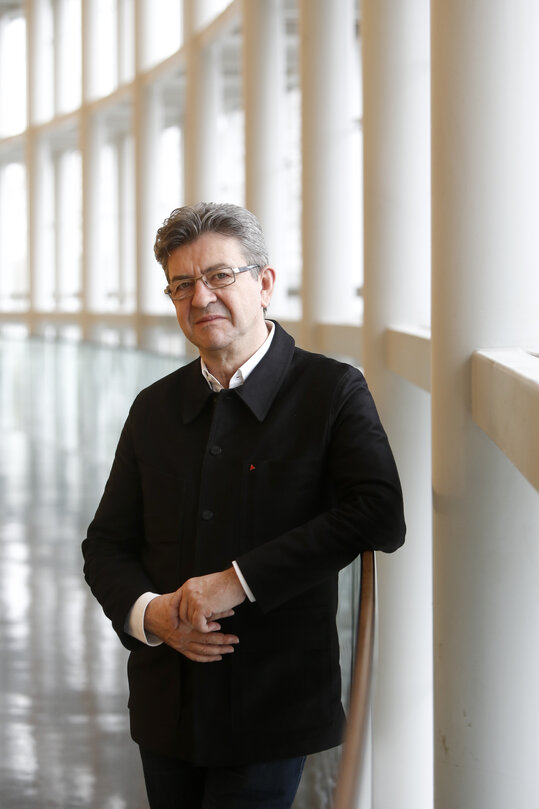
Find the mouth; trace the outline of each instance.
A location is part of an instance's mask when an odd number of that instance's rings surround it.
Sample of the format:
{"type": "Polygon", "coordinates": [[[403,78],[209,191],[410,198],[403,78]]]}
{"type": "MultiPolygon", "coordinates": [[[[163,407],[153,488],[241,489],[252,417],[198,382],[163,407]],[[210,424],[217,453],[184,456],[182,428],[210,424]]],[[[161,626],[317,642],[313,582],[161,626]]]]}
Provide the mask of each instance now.
{"type": "Polygon", "coordinates": [[[195,319],[195,325],[202,325],[209,324],[222,319],[225,319],[225,316],[217,313],[209,313],[195,319]]]}

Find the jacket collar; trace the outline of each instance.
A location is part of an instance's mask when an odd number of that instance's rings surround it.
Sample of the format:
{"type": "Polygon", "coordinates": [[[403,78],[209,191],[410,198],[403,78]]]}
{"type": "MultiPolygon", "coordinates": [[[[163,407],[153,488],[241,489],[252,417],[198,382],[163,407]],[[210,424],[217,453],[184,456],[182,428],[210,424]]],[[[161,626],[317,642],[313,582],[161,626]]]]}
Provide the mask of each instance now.
{"type": "MultiPolygon", "coordinates": [[[[293,339],[275,320],[275,334],[268,352],[248,377],[247,382],[229,392],[239,397],[247,406],[260,422],[264,420],[282,383],[291,363],[295,344],[293,339]]],[[[182,388],[181,411],[183,424],[194,420],[201,411],[208,400],[216,395],[211,390],[202,375],[200,365],[200,358],[180,370],[183,384],[182,388]]]]}

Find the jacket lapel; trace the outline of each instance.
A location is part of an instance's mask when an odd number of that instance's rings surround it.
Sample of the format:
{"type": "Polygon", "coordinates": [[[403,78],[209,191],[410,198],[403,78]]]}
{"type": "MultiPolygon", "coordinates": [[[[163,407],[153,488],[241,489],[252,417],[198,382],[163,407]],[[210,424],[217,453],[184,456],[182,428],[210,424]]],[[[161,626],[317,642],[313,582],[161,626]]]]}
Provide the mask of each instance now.
{"type": "Polygon", "coordinates": [[[276,331],[269,350],[261,361],[250,374],[245,384],[235,389],[236,393],[250,409],[260,423],[265,419],[291,365],[295,344],[293,339],[278,323],[274,321],[276,331]]]}
{"type": "MultiPolygon", "coordinates": [[[[295,346],[294,339],[274,320],[276,331],[269,350],[249,376],[244,385],[234,389],[234,393],[243,401],[260,423],[264,420],[283,382],[291,364],[295,346]]],[[[214,395],[201,372],[200,358],[179,369],[177,383],[174,389],[174,394],[179,400],[176,406],[179,410],[182,423],[187,424],[193,421],[201,412],[209,398],[214,395]]]]}

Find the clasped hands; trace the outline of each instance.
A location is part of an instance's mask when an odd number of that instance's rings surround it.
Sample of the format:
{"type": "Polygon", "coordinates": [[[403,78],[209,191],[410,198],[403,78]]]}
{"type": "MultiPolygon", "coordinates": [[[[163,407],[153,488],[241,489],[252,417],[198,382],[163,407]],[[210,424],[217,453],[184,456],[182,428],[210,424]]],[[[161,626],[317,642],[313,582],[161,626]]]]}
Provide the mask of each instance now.
{"type": "Polygon", "coordinates": [[[221,626],[219,621],[234,614],[234,608],[245,600],[246,596],[233,567],[227,570],[189,579],[177,591],[155,597],[147,606],[144,622],[145,628],[192,661],[199,662],[212,662],[222,660],[222,655],[234,652],[234,646],[240,641],[237,636],[220,632],[221,626]]]}

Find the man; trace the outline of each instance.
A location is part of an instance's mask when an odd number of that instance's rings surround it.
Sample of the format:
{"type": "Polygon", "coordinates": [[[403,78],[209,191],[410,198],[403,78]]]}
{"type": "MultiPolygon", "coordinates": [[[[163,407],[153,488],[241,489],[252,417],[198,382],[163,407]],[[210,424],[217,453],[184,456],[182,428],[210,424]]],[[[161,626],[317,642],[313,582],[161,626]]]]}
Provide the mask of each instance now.
{"type": "Polygon", "coordinates": [[[338,642],[335,622],[338,572],[366,548],[393,551],[403,543],[405,530],[400,486],[392,454],[361,372],[345,364],[301,350],[278,324],[265,319],[275,280],[258,222],[251,213],[234,205],[203,204],[174,210],[158,232],[154,251],[165,272],[178,321],[187,339],[197,347],[201,357],[139,393],[126,421],[103,497],[83,545],[86,578],[130,654],[129,665],[131,733],[140,748],[151,809],[214,807],[221,809],[287,809],[293,802],[306,755],[340,744],[343,726],[338,642]]]}

